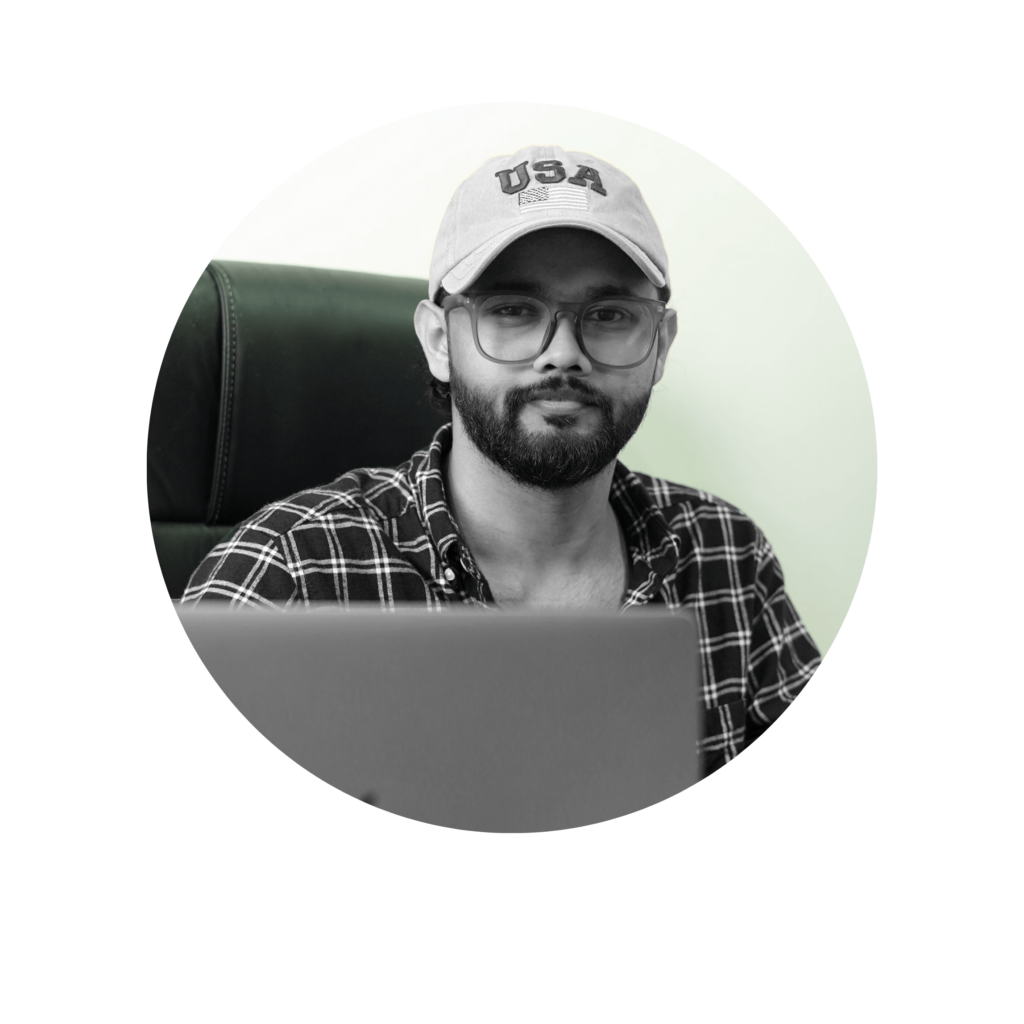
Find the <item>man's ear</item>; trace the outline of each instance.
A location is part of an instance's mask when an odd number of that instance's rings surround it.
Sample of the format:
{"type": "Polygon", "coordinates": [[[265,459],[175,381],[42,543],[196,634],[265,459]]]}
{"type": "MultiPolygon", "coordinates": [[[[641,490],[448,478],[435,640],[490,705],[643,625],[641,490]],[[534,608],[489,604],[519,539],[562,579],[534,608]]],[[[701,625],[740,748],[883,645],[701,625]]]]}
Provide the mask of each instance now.
{"type": "Polygon", "coordinates": [[[657,350],[657,356],[652,386],[660,381],[664,375],[665,365],[669,351],[677,333],[678,327],[677,312],[673,309],[666,309],[664,317],[658,331],[657,350]]]}
{"type": "Polygon", "coordinates": [[[422,300],[418,305],[414,314],[414,326],[432,375],[438,380],[447,382],[449,378],[448,341],[444,310],[429,300],[422,300]]]}

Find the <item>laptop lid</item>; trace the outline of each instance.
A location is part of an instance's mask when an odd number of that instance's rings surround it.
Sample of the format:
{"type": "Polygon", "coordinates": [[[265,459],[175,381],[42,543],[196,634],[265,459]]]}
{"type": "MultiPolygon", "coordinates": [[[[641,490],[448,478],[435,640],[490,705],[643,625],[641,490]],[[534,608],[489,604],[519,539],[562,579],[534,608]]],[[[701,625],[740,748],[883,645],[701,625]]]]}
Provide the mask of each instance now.
{"type": "Polygon", "coordinates": [[[697,628],[693,613],[638,609],[624,613],[539,613],[403,609],[392,613],[324,607],[283,613],[203,606],[178,610],[181,622],[203,662],[234,704],[270,741],[313,774],[353,796],[407,817],[455,828],[501,832],[543,831],[584,825],[630,813],[678,793],[699,778],[697,751],[701,672],[697,628]]]}

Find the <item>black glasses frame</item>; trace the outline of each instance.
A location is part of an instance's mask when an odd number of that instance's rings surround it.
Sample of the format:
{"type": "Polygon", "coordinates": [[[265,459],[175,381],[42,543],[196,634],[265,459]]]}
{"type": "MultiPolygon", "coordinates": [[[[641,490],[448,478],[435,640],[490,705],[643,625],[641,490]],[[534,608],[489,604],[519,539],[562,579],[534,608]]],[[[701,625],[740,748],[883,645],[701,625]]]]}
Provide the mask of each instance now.
{"type": "Polygon", "coordinates": [[[440,304],[446,313],[456,307],[468,309],[475,346],[480,356],[492,362],[507,365],[522,365],[534,362],[549,346],[556,332],[559,316],[567,314],[573,317],[575,338],[578,346],[592,364],[604,369],[629,369],[640,365],[648,359],[655,345],[660,327],[667,311],[667,304],[661,301],[625,295],[619,296],[605,296],[580,303],[550,302],[539,297],[510,294],[502,292],[487,292],[470,296],[458,294],[447,295],[440,304]],[[608,364],[596,359],[587,351],[582,335],[582,317],[587,309],[617,300],[629,301],[646,306],[653,313],[653,326],[649,343],[642,358],[627,364],[608,364]],[[500,359],[486,353],[480,343],[477,324],[479,307],[482,302],[496,297],[516,301],[538,302],[547,308],[551,318],[543,341],[536,353],[530,357],[512,360],[500,359]]]}

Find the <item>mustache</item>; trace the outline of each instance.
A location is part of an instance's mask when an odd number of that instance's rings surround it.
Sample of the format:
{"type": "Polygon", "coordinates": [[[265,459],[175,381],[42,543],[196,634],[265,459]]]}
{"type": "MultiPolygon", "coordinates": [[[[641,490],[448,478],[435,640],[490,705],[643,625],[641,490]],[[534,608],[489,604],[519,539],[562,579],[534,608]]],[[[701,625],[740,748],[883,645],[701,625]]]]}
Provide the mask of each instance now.
{"type": "Polygon", "coordinates": [[[592,385],[585,381],[575,377],[553,377],[534,384],[510,388],[505,397],[506,408],[510,411],[516,411],[529,402],[540,399],[562,399],[572,397],[603,408],[610,408],[610,400],[592,385]]]}

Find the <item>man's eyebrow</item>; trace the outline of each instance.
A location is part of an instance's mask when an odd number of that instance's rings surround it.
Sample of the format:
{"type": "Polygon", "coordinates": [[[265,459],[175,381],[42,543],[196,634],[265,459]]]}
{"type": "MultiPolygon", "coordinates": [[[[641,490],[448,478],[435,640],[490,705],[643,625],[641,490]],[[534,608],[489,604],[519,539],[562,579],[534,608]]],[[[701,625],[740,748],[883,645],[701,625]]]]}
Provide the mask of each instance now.
{"type": "Polygon", "coordinates": [[[625,285],[607,285],[586,290],[585,295],[586,299],[597,299],[612,296],[621,295],[637,297],[636,292],[633,286],[625,285]]]}

